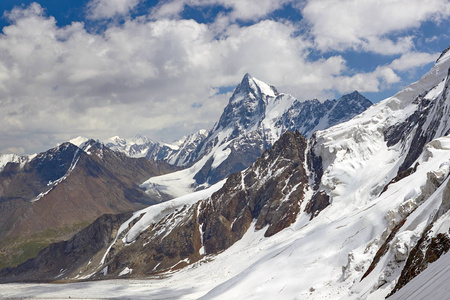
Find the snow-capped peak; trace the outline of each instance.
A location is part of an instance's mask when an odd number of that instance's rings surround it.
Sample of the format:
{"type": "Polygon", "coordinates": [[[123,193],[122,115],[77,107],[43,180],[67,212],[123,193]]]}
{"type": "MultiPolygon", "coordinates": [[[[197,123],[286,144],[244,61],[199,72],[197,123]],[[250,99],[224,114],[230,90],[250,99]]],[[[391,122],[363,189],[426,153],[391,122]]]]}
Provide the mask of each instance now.
{"type": "Polygon", "coordinates": [[[137,134],[131,140],[132,143],[136,145],[144,145],[149,143],[152,142],[148,137],[137,134]]]}
{"type": "Polygon", "coordinates": [[[69,140],[70,143],[80,148],[81,148],[83,144],[87,142],[89,139],[85,137],[79,136],[73,139],[69,140]]]}
{"type": "Polygon", "coordinates": [[[14,154],[0,154],[0,173],[8,163],[18,163],[22,165],[23,167],[24,163],[32,159],[35,156],[22,156],[14,154]]]}
{"type": "Polygon", "coordinates": [[[255,78],[248,73],[246,73],[241,82],[236,88],[231,98],[230,99],[230,103],[237,102],[250,98],[251,99],[256,100],[260,98],[272,97],[276,97],[278,94],[277,90],[274,87],[267,84],[266,83],[255,78]]]}

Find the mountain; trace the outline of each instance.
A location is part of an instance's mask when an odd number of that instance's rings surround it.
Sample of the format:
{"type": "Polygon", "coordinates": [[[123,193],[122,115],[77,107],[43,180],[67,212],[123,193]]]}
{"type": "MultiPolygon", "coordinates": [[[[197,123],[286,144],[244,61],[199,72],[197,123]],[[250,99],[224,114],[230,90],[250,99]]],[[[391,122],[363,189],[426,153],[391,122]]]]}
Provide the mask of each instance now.
{"type": "Polygon", "coordinates": [[[348,120],[367,109],[372,103],[356,91],[337,100],[329,100],[322,102],[315,100],[300,101],[288,94],[279,93],[276,88],[246,74],[235,90],[219,120],[212,129],[199,139],[195,139],[196,143],[180,161],[167,161],[183,165],[190,166],[189,169],[165,176],[151,178],[142,186],[154,194],[167,194],[175,197],[206,187],[218,182],[233,173],[241,171],[249,166],[285,132],[298,130],[307,137],[311,136],[314,132],[348,120]]]}
{"type": "MultiPolygon", "coordinates": [[[[450,52],[445,52],[431,70],[420,79],[395,95],[375,105],[348,121],[317,132],[307,139],[298,132],[286,132],[248,168],[203,190],[135,212],[129,219],[114,225],[115,230],[103,231],[103,247],[86,253],[78,248],[74,252],[71,245],[89,244],[90,236],[100,226],[93,224],[71,240],[50,246],[33,259],[15,268],[3,269],[0,274],[2,281],[35,280],[37,275],[46,280],[66,279],[157,278],[157,283],[148,285],[146,294],[205,299],[255,298],[350,299],[381,299],[391,295],[395,299],[410,292],[413,281],[425,284],[419,291],[429,291],[431,299],[446,287],[433,285],[433,278],[449,278],[431,271],[449,272],[439,266],[447,262],[450,245],[450,121],[450,52]],[[50,259],[59,255],[68,257],[68,263],[50,259]],[[41,266],[45,267],[45,272],[39,271],[41,266]]],[[[248,116],[223,119],[242,126],[257,124],[254,115],[262,109],[249,105],[248,116]]]]}
{"type": "Polygon", "coordinates": [[[139,188],[139,184],[148,177],[165,173],[175,169],[164,162],[155,163],[144,158],[138,159],[130,158],[123,154],[115,152],[95,141],[89,140],[81,144],[80,148],[70,143],[65,143],[35,156],[10,159],[0,170],[0,245],[1,249],[0,266],[19,263],[37,254],[37,251],[52,242],[67,238],[105,213],[118,213],[134,211],[160,201],[152,198],[139,188]]]}
{"type": "Polygon", "coordinates": [[[177,166],[186,166],[190,164],[189,156],[207,136],[208,131],[204,130],[199,130],[199,131],[183,138],[171,145],[160,142],[155,142],[145,136],[137,135],[130,139],[124,139],[117,136],[111,138],[104,142],[106,146],[115,151],[121,152],[132,158],[146,157],[147,159],[164,161],[177,166]]]}

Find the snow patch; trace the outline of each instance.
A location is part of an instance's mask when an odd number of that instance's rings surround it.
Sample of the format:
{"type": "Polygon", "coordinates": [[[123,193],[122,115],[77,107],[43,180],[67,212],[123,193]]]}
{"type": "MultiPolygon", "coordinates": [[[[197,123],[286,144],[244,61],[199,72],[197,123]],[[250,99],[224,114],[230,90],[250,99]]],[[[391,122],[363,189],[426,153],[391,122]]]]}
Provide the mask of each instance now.
{"type": "Polygon", "coordinates": [[[125,267],[119,274],[118,276],[120,277],[121,276],[129,274],[132,274],[133,269],[131,269],[127,267],[125,267]]]}
{"type": "Polygon", "coordinates": [[[217,191],[222,187],[226,180],[223,180],[212,186],[207,189],[199,191],[183,196],[177,198],[166,202],[151,206],[139,212],[145,213],[143,217],[130,229],[123,239],[123,243],[130,243],[134,241],[140,234],[152,224],[156,223],[160,220],[165,216],[182,207],[186,205],[191,205],[199,201],[210,197],[213,193],[217,191]]]}

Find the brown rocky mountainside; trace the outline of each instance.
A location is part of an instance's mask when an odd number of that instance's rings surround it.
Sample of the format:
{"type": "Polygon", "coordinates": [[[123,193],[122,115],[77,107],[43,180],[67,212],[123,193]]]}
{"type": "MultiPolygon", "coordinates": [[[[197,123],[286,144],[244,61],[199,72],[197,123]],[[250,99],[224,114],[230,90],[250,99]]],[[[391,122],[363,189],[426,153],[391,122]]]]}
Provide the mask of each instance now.
{"type": "Polygon", "coordinates": [[[24,164],[8,163],[0,173],[0,267],[16,265],[36,255],[38,251],[50,243],[70,238],[76,232],[90,224],[102,214],[114,214],[134,211],[157,202],[152,199],[139,188],[139,184],[150,177],[173,171],[173,167],[165,163],[150,161],[146,159],[135,159],[113,151],[92,140],[83,145],[83,150],[69,143],[67,143],[40,154],[24,164]]]}
{"type": "MultiPolygon", "coordinates": [[[[307,173],[308,166],[307,141],[299,132],[287,132],[248,169],[242,172],[233,174],[219,191],[213,194],[210,198],[192,205],[187,205],[162,218],[159,222],[152,224],[134,241],[125,245],[122,240],[124,233],[114,241],[116,232],[109,228],[118,228],[120,224],[106,226],[106,231],[100,234],[98,224],[106,221],[99,220],[73,237],[71,241],[54,244],[42,251],[37,258],[30,260],[14,269],[4,269],[0,274],[4,281],[34,280],[38,278],[51,281],[57,279],[82,277],[96,272],[102,278],[115,278],[126,268],[133,269],[132,276],[140,276],[154,274],[171,269],[176,269],[197,261],[206,255],[218,253],[226,249],[241,238],[254,222],[256,230],[265,230],[265,235],[270,236],[287,227],[294,222],[301,209],[305,192],[309,184],[307,173]],[[84,253],[69,250],[70,246],[79,241],[87,241],[82,247],[90,243],[92,232],[96,232],[95,236],[102,236],[102,241],[115,242],[102,263],[98,263],[107,251],[109,244],[102,242],[103,248],[94,253],[90,250],[84,253]],[[65,260],[52,260],[61,255],[65,256],[65,260]],[[62,268],[68,271],[61,275],[62,268]]],[[[302,207],[314,206],[314,203],[306,204],[302,207]]],[[[313,213],[318,214],[321,209],[316,209],[313,213]]],[[[116,217],[123,221],[124,217],[116,217]]]]}

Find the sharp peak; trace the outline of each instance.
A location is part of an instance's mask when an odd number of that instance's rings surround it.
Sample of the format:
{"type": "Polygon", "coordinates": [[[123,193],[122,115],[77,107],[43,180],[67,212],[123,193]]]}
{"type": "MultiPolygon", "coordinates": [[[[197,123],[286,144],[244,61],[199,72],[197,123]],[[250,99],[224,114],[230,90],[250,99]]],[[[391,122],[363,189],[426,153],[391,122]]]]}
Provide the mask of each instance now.
{"type": "Polygon", "coordinates": [[[254,78],[251,74],[247,72],[247,74],[246,72],[243,78],[244,79],[248,79],[246,80],[250,79],[253,79],[254,78]]]}
{"type": "Polygon", "coordinates": [[[244,83],[252,81],[256,84],[258,85],[258,82],[261,83],[271,86],[264,81],[257,78],[253,76],[250,73],[246,72],[241,81],[241,83],[244,83]]]}
{"type": "Polygon", "coordinates": [[[343,94],[342,95],[340,98],[346,97],[349,96],[364,96],[356,90],[353,90],[355,91],[343,94]]]}
{"type": "Polygon", "coordinates": [[[361,97],[366,99],[368,99],[361,94],[361,93],[356,90],[353,90],[355,91],[345,94],[344,94],[338,99],[341,99],[351,97],[361,97]]]}
{"type": "Polygon", "coordinates": [[[271,96],[275,96],[279,94],[275,87],[269,84],[254,77],[249,73],[246,73],[240,83],[236,88],[234,92],[234,93],[239,92],[243,90],[259,90],[256,92],[265,92],[266,94],[270,94],[271,96]]]}
{"type": "Polygon", "coordinates": [[[355,90],[352,92],[347,94],[350,95],[355,95],[353,94],[362,95],[356,90],[355,90]]]}
{"type": "Polygon", "coordinates": [[[240,86],[245,85],[243,86],[247,86],[252,83],[252,82],[256,84],[255,81],[255,79],[250,73],[246,73],[243,77],[239,85],[240,86]]]}

